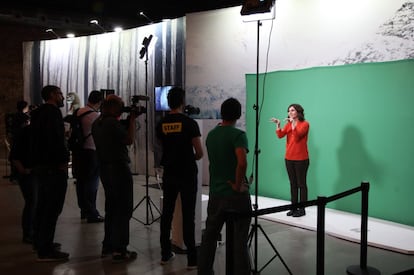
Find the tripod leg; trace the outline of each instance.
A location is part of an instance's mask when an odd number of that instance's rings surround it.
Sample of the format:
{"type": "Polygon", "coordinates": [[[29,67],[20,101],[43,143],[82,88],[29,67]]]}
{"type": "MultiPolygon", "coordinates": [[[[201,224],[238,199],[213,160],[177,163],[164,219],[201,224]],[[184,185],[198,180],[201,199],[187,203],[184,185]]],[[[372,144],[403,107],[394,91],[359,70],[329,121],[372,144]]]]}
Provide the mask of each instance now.
{"type": "Polygon", "coordinates": [[[254,233],[255,229],[255,225],[253,224],[252,223],[252,228],[248,236],[248,246],[250,247],[253,240],[254,233]]]}
{"type": "Polygon", "coordinates": [[[136,203],[138,204],[133,208],[133,211],[135,211],[145,199],[147,197],[143,197],[139,202],[140,203],[136,203]]]}
{"type": "MultiPolygon", "coordinates": [[[[152,207],[154,207],[158,213],[160,215],[161,215],[161,211],[160,210],[157,206],[151,199],[150,197],[149,201],[150,203],[150,207],[152,204],[152,207]]],[[[161,217],[156,218],[158,219],[161,217]]]]}
{"type": "Polygon", "coordinates": [[[149,225],[153,223],[159,219],[161,217],[154,218],[152,207],[155,207],[159,214],[161,215],[161,213],[159,209],[151,199],[149,196],[144,196],[134,208],[133,211],[134,211],[145,201],[146,206],[147,210],[148,211],[150,212],[152,221],[150,223],[148,216],[148,212],[146,216],[146,221],[144,222],[134,217],[131,218],[135,219],[137,221],[138,221],[145,225],[149,225]]]}
{"type": "Polygon", "coordinates": [[[131,218],[136,219],[134,220],[138,221],[145,225],[149,225],[160,219],[161,212],[157,206],[151,199],[149,196],[144,196],[134,208],[133,211],[135,211],[145,200],[146,207],[149,212],[151,216],[151,221],[149,221],[148,212],[146,216],[146,221],[144,222],[134,217],[131,218]],[[157,218],[154,218],[154,213],[152,209],[153,207],[156,209],[159,215],[157,218]]]}
{"type": "MultiPolygon", "coordinates": [[[[264,235],[268,242],[271,246],[279,259],[280,259],[282,263],[285,267],[289,274],[292,275],[292,273],[287,265],[279,253],[276,248],[271,241],[265,232],[260,224],[259,223],[258,227],[261,231],[263,235],[264,235]]],[[[276,256],[272,258],[268,263],[270,263],[276,256]]]]}
{"type": "Polygon", "coordinates": [[[161,213],[157,206],[155,204],[151,199],[152,198],[148,197],[148,206],[151,214],[152,222],[150,223],[153,223],[159,219],[160,219],[161,215],[161,213]],[[154,212],[152,208],[153,206],[157,211],[159,215],[157,218],[154,218],[154,212]]]}

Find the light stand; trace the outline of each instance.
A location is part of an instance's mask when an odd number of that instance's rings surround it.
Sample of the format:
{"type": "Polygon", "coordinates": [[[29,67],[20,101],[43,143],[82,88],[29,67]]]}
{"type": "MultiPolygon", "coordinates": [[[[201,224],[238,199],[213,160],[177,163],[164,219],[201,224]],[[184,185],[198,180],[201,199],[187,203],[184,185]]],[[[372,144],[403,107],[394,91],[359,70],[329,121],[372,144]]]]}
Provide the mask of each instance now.
{"type": "MultiPolygon", "coordinates": [[[[290,275],[292,273],[271,241],[265,232],[263,228],[258,222],[258,217],[255,216],[248,238],[248,244],[250,248],[253,240],[254,240],[254,246],[253,265],[252,274],[258,274],[278,256],[290,275]],[[273,250],[275,254],[259,271],[258,266],[258,230],[260,230],[273,250]]],[[[259,18],[257,21],[257,44],[256,67],[256,101],[253,107],[255,111],[255,147],[254,151],[255,165],[254,167],[255,171],[255,201],[253,205],[254,212],[258,210],[258,185],[259,181],[258,179],[259,159],[260,149],[258,148],[259,140],[259,126],[260,122],[259,111],[260,110],[259,103],[259,55],[260,27],[262,24],[259,18]]],[[[274,3],[274,0],[258,1],[255,7],[255,0],[251,1],[247,0],[245,4],[242,8],[241,15],[251,15],[255,13],[262,13],[270,10],[274,3]]]]}
{"type": "MultiPolygon", "coordinates": [[[[134,217],[131,217],[145,225],[150,225],[156,221],[160,218],[161,212],[154,202],[152,200],[149,195],[149,176],[148,153],[148,122],[148,100],[146,100],[145,109],[146,107],[145,118],[145,150],[146,158],[145,156],[146,163],[145,170],[146,178],[145,176],[146,181],[145,185],[146,191],[145,195],[134,208],[133,211],[135,211],[141,204],[145,202],[146,208],[146,218],[144,222],[134,217]],[[157,218],[154,217],[154,213],[152,207],[155,208],[159,215],[157,218]],[[151,219],[150,221],[149,214],[151,214],[151,219]]],[[[142,43],[143,47],[140,51],[140,56],[141,60],[145,55],[145,92],[146,92],[145,96],[149,99],[148,94],[148,47],[151,41],[152,35],[148,36],[150,37],[145,37],[142,43]]]]}

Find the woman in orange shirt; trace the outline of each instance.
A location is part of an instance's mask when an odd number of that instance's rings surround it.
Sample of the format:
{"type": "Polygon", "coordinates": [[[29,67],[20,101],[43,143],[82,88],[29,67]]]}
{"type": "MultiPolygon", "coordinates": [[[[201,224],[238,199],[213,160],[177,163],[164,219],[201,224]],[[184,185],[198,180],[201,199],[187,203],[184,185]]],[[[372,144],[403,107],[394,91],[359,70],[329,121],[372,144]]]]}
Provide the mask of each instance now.
{"type": "MultiPolygon", "coordinates": [[[[291,104],[288,108],[288,117],[285,119],[286,123],[282,129],[280,126],[280,120],[275,118],[270,119],[277,125],[276,134],[278,138],[282,138],[286,136],[286,147],[285,162],[288,175],[290,181],[291,193],[291,203],[293,204],[298,203],[299,193],[300,195],[300,202],[304,202],[307,201],[308,192],[306,178],[309,165],[309,158],[307,144],[309,128],[309,123],[305,120],[303,107],[298,104],[291,104]]],[[[299,217],[306,215],[304,207],[290,210],[287,214],[288,216],[299,217]]]]}

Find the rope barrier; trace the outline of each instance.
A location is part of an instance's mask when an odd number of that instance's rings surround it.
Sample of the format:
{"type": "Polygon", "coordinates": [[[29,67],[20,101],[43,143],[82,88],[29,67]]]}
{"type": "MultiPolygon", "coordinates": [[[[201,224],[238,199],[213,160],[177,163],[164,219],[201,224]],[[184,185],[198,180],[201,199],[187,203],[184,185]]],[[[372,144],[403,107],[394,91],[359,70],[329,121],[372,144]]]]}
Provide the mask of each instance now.
{"type": "Polygon", "coordinates": [[[343,192],[329,197],[319,197],[315,200],[293,204],[286,205],[255,210],[250,214],[242,213],[228,212],[226,222],[226,243],[229,242],[226,246],[226,274],[233,274],[233,262],[232,255],[234,255],[232,250],[233,246],[232,244],[234,240],[232,238],[231,233],[234,228],[234,221],[243,216],[249,215],[252,217],[258,217],[260,216],[289,210],[293,208],[301,208],[317,205],[317,244],[316,275],[324,275],[325,241],[325,215],[326,205],[333,201],[361,192],[361,229],[360,252],[360,261],[359,265],[352,265],[347,268],[347,274],[354,275],[379,275],[380,273],[377,269],[367,266],[368,218],[368,204],[369,182],[361,182],[360,186],[343,192]]]}

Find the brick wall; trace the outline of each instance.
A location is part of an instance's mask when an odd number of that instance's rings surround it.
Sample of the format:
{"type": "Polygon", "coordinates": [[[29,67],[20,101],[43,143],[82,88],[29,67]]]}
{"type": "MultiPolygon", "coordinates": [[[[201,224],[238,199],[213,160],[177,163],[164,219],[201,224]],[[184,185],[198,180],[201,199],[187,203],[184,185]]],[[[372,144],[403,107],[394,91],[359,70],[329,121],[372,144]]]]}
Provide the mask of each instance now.
{"type": "Polygon", "coordinates": [[[45,32],[45,28],[43,27],[27,26],[22,24],[3,22],[0,21],[0,102],[0,136],[1,140],[0,151],[0,159],[4,158],[7,155],[4,140],[6,132],[5,129],[5,114],[15,111],[17,101],[23,99],[23,64],[22,43],[25,41],[32,41],[50,39],[50,34],[45,32]]]}

